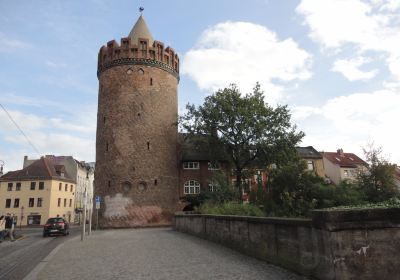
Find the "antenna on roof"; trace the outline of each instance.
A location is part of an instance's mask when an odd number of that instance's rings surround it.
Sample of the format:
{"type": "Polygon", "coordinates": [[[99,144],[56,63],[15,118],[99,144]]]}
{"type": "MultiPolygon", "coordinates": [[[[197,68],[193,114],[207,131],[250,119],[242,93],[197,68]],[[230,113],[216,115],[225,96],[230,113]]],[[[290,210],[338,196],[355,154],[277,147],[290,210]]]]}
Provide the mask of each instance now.
{"type": "Polygon", "coordinates": [[[144,10],[144,8],[143,7],[139,7],[139,11],[141,14],[141,16],[144,10]]]}

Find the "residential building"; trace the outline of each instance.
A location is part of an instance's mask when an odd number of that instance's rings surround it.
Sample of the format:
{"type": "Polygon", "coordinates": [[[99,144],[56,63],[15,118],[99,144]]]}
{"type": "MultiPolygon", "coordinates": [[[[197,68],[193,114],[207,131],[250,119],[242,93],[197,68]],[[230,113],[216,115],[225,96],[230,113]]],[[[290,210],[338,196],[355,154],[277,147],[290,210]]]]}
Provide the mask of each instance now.
{"type": "Polygon", "coordinates": [[[394,177],[394,181],[399,190],[400,190],[400,167],[396,165],[395,170],[394,177]]]}
{"type": "Polygon", "coordinates": [[[342,149],[338,149],[337,152],[321,152],[323,158],[323,162],[326,176],[335,184],[339,184],[342,180],[355,180],[360,172],[366,171],[367,163],[353,153],[344,153],[342,149]]]}
{"type": "Polygon", "coordinates": [[[80,224],[82,221],[82,215],[84,207],[85,195],[86,191],[87,212],[88,211],[86,216],[87,218],[93,207],[94,184],[93,186],[94,179],[94,163],[87,163],[83,161],[79,161],[75,160],[77,170],[76,175],[77,187],[77,191],[75,195],[75,209],[76,213],[75,218],[75,222],[80,224]]]}
{"type": "Polygon", "coordinates": [[[324,163],[322,155],[315,149],[311,146],[306,146],[308,147],[296,147],[299,157],[305,161],[307,166],[307,170],[322,178],[326,178],[325,177],[324,163]]]}
{"type": "MultiPolygon", "coordinates": [[[[75,159],[71,156],[64,156],[46,155],[45,158],[49,159],[56,164],[60,164],[64,166],[67,172],[76,183],[75,200],[74,204],[75,218],[73,222],[80,223],[82,219],[82,215],[85,189],[87,193],[87,207],[88,211],[93,207],[93,203],[94,185],[93,186],[94,178],[94,163],[88,163],[84,161],[80,161],[75,159]]],[[[24,158],[24,167],[26,167],[33,163],[37,161],[37,159],[29,159],[26,155],[24,158]]]]}
{"type": "Polygon", "coordinates": [[[215,177],[217,173],[222,173],[229,174],[229,167],[227,161],[222,153],[213,153],[209,146],[208,138],[204,136],[197,137],[197,141],[192,141],[188,135],[184,134],[179,134],[180,145],[179,150],[179,196],[181,199],[188,195],[198,194],[207,191],[214,191],[218,186],[215,177]]]}
{"type": "Polygon", "coordinates": [[[18,225],[42,225],[51,217],[63,217],[70,222],[74,220],[74,205],[76,186],[76,182],[68,173],[64,165],[57,163],[46,157],[42,157],[20,170],[8,172],[0,178],[0,213],[7,214],[12,214],[16,217],[18,225]]]}

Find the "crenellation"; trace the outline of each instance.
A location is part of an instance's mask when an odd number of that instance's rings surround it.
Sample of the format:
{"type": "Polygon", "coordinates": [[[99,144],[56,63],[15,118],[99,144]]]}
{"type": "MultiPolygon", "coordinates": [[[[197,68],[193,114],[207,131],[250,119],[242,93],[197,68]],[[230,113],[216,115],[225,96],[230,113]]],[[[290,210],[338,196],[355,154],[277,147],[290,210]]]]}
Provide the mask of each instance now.
{"type": "Polygon", "coordinates": [[[173,49],[169,46],[165,48],[163,43],[159,41],[154,41],[153,45],[149,47],[149,40],[146,38],[139,38],[137,42],[132,42],[130,37],[120,38],[120,45],[114,40],[109,41],[106,46],[102,46],[99,51],[98,60],[98,74],[110,68],[112,64],[129,64],[130,61],[134,64],[134,61],[131,61],[132,59],[140,59],[140,62],[144,64],[148,60],[149,64],[152,61],[162,68],[162,64],[169,71],[173,71],[178,78],[179,74],[179,58],[173,49]]]}

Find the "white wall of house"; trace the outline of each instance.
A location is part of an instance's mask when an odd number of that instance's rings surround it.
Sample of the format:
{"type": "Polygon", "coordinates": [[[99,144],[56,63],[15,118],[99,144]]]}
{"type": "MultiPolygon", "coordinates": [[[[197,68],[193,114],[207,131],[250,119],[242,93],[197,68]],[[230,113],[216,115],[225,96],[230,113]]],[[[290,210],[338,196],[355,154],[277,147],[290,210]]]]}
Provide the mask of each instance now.
{"type": "MultiPolygon", "coordinates": [[[[85,164],[77,162],[77,181],[75,197],[75,209],[84,209],[84,200],[85,188],[87,193],[87,210],[91,209],[93,205],[93,196],[94,192],[93,188],[94,174],[94,170],[91,169],[88,173],[88,171],[85,164]]],[[[80,215],[76,215],[76,222],[78,222],[80,218],[80,215]]]]}
{"type": "Polygon", "coordinates": [[[327,158],[323,157],[323,161],[325,170],[325,175],[330,178],[333,183],[337,185],[338,184],[340,183],[342,177],[341,176],[341,169],[338,165],[334,164],[330,161],[327,158]]]}

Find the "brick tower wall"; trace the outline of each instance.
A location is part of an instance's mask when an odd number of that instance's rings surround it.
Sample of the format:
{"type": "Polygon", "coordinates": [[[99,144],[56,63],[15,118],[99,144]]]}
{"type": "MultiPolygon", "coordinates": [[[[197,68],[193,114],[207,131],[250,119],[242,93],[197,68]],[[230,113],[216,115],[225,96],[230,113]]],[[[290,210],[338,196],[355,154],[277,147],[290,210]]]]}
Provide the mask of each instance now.
{"type": "Polygon", "coordinates": [[[99,89],[96,148],[95,194],[103,197],[99,214],[99,223],[102,228],[130,227],[169,224],[178,204],[177,128],[177,88],[179,76],[179,58],[171,48],[164,48],[162,43],[155,41],[152,47],[147,48],[147,40],[139,38],[139,47],[131,43],[130,38],[122,38],[120,47],[115,41],[108,42],[107,47],[100,48],[98,67],[99,89]]]}

